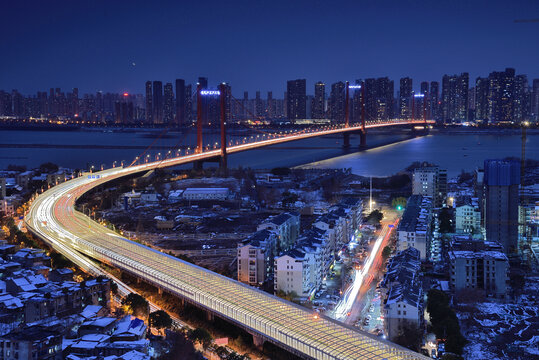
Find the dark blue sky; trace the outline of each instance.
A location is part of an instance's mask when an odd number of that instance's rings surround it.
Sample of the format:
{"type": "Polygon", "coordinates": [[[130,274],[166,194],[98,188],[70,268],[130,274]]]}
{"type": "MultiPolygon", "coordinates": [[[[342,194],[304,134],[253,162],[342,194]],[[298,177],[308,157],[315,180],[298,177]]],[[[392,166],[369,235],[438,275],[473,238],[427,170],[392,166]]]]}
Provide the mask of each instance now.
{"type": "Polygon", "coordinates": [[[177,77],[195,83],[198,76],[208,76],[211,85],[224,80],[230,82],[236,97],[246,90],[274,91],[274,97],[281,97],[288,79],[307,78],[309,94],[315,81],[321,80],[329,84],[336,81],[369,77],[388,76],[396,81],[396,91],[399,77],[412,76],[416,89],[422,80],[440,80],[444,73],[469,72],[473,83],[476,76],[486,76],[490,71],[513,67],[532,78],[539,78],[539,23],[514,23],[515,19],[539,18],[539,0],[533,0],[445,0],[265,1],[256,0],[244,1],[160,1],[114,0],[22,1],[3,1],[0,7],[0,89],[32,93],[52,87],[72,88],[79,87],[81,93],[103,91],[142,93],[145,80],[173,81],[177,77]]]}

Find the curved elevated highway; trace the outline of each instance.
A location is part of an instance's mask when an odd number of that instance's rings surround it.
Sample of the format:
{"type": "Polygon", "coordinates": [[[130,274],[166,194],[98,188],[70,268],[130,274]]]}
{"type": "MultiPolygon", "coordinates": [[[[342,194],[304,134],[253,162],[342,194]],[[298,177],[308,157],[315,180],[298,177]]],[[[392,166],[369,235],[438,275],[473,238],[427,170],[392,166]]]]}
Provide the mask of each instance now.
{"type": "MultiPolygon", "coordinates": [[[[220,149],[167,160],[124,168],[115,168],[92,174],[88,174],[53,187],[37,197],[33,202],[25,220],[28,228],[58,251],[84,268],[92,267],[89,257],[126,271],[214,314],[240,326],[252,334],[257,342],[261,340],[270,341],[304,358],[327,359],[428,359],[419,354],[314,313],[306,309],[233,280],[126,239],[93,221],[74,209],[75,201],[88,191],[99,185],[121,177],[163,167],[180,165],[219,156],[220,149]]],[[[302,133],[228,148],[228,152],[232,153],[304,138],[357,130],[353,128],[330,129],[313,133],[302,133]]],[[[394,122],[390,124],[376,124],[380,126],[407,125],[411,122],[394,122]]]]}

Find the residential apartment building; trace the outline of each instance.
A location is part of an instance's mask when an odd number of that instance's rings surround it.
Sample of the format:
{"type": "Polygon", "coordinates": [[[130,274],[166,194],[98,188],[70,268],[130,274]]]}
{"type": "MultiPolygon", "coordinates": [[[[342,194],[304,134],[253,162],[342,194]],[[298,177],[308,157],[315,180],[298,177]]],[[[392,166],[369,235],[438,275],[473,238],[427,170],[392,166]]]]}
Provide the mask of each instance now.
{"type": "Polygon", "coordinates": [[[292,212],[290,213],[284,213],[270,217],[257,227],[257,231],[263,230],[265,229],[275,231],[278,237],[277,246],[277,251],[285,251],[292,248],[298,237],[300,232],[300,217],[299,213],[292,212]]]}
{"type": "Polygon", "coordinates": [[[384,301],[383,309],[384,319],[384,326],[388,339],[392,340],[408,328],[413,327],[421,329],[423,326],[423,293],[421,283],[420,270],[421,266],[420,253],[417,249],[411,247],[400,252],[390,259],[387,271],[381,284],[382,292],[382,297],[384,301]]]}
{"type": "Polygon", "coordinates": [[[431,235],[432,207],[432,198],[427,196],[417,195],[412,195],[408,200],[407,205],[397,229],[398,238],[397,245],[397,249],[401,251],[411,247],[416,248],[420,253],[421,260],[429,260],[429,254],[431,235]]]}
{"type": "Polygon", "coordinates": [[[509,263],[502,246],[494,242],[475,240],[468,236],[454,236],[450,244],[450,248],[448,255],[451,266],[450,285],[454,291],[459,291],[467,289],[477,289],[484,290],[486,295],[491,295],[497,298],[504,298],[507,290],[509,263]]]}
{"type": "Polygon", "coordinates": [[[312,288],[310,281],[310,269],[304,252],[294,249],[288,252],[284,255],[276,257],[274,263],[274,291],[282,291],[286,293],[294,293],[301,297],[307,297],[312,288]]]}
{"type": "Polygon", "coordinates": [[[62,333],[43,326],[33,326],[16,332],[12,332],[4,336],[0,337],[0,359],[12,360],[19,359],[62,360],[62,333]]]}
{"type": "Polygon", "coordinates": [[[477,234],[481,232],[481,214],[479,206],[479,202],[478,198],[474,198],[468,196],[456,199],[455,212],[455,233],[477,234]]]}
{"type": "Polygon", "coordinates": [[[433,205],[436,207],[441,207],[444,200],[447,194],[447,171],[436,166],[430,167],[421,167],[414,170],[412,182],[412,191],[413,195],[419,195],[428,196],[433,199],[433,205]]]}
{"type": "Polygon", "coordinates": [[[254,286],[258,286],[264,283],[269,275],[273,275],[273,261],[276,251],[278,236],[276,232],[265,229],[253,234],[238,245],[237,265],[238,281],[254,286]]]}

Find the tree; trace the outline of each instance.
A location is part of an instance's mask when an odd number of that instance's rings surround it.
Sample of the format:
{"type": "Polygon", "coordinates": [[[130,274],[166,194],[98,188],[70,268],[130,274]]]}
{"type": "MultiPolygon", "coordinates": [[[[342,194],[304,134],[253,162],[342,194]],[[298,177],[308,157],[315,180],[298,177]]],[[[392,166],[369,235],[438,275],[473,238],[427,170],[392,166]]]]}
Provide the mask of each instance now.
{"type": "Polygon", "coordinates": [[[226,360],[246,360],[251,358],[247,355],[243,355],[239,354],[234,351],[233,352],[229,354],[226,358],[226,360]]]}
{"type": "Polygon", "coordinates": [[[440,228],[440,232],[443,233],[453,232],[453,217],[449,208],[442,208],[442,209],[439,214],[440,228]]]}
{"type": "Polygon", "coordinates": [[[42,173],[52,173],[57,172],[59,168],[58,165],[55,164],[51,162],[47,162],[42,164],[39,166],[39,171],[42,173]]]}
{"type": "Polygon", "coordinates": [[[428,291],[427,304],[427,311],[429,314],[432,326],[432,330],[438,338],[446,338],[446,351],[460,355],[467,342],[460,332],[460,327],[455,312],[449,307],[449,297],[443,291],[432,289],[428,291]]]}
{"type": "Polygon", "coordinates": [[[130,293],[129,295],[122,300],[122,304],[126,309],[127,312],[132,314],[135,316],[147,317],[149,313],[149,305],[148,301],[138,294],[134,293],[130,293]]]}
{"type": "Polygon", "coordinates": [[[276,167],[278,168],[273,168],[271,171],[272,174],[276,176],[288,176],[291,172],[290,168],[284,167],[276,167]]]}
{"type": "Polygon", "coordinates": [[[379,225],[381,221],[383,218],[383,214],[380,210],[376,209],[377,210],[374,210],[367,216],[366,221],[371,224],[374,225],[379,225]]]}
{"type": "Polygon", "coordinates": [[[190,331],[189,333],[189,337],[192,341],[197,342],[199,342],[204,348],[205,349],[210,346],[213,340],[212,336],[211,335],[206,329],[201,328],[197,328],[195,329],[190,331]]]}
{"type": "Polygon", "coordinates": [[[49,257],[50,255],[52,266],[54,269],[63,268],[73,267],[74,265],[72,262],[63,255],[55,251],[51,251],[49,257]]]}
{"type": "Polygon", "coordinates": [[[392,207],[398,210],[402,210],[406,208],[407,200],[405,197],[397,197],[392,200],[392,207]]]}
{"type": "Polygon", "coordinates": [[[382,252],[382,256],[385,260],[386,259],[391,255],[392,251],[391,247],[389,246],[385,246],[382,252]]]}
{"type": "Polygon", "coordinates": [[[468,173],[463,170],[462,169],[461,173],[458,178],[458,184],[460,184],[464,183],[473,179],[474,177],[473,173],[468,173]]]}
{"type": "Polygon", "coordinates": [[[288,208],[297,201],[298,201],[298,195],[294,193],[291,193],[287,191],[286,191],[281,195],[283,196],[282,201],[282,205],[283,207],[288,208]]]}
{"type": "Polygon", "coordinates": [[[167,335],[167,339],[171,344],[170,351],[166,354],[161,356],[160,359],[165,360],[177,360],[180,355],[182,359],[194,359],[199,360],[204,359],[203,355],[194,348],[193,344],[184,334],[177,332],[172,332],[167,335]]]}
{"type": "Polygon", "coordinates": [[[111,280],[110,286],[111,292],[115,295],[119,294],[118,293],[118,286],[116,282],[112,281],[111,280]]]}
{"type": "Polygon", "coordinates": [[[513,291],[513,295],[516,297],[517,296],[521,293],[523,288],[525,284],[525,278],[523,274],[522,273],[518,273],[513,271],[514,272],[510,272],[510,283],[513,291]]]}
{"type": "Polygon", "coordinates": [[[150,327],[156,328],[158,330],[165,329],[169,329],[172,325],[172,320],[169,314],[166,312],[162,310],[158,310],[149,314],[149,323],[150,327]]]}
{"type": "Polygon", "coordinates": [[[416,325],[412,323],[408,322],[404,324],[404,325],[398,335],[394,338],[393,342],[412,350],[418,352],[421,346],[423,338],[423,331],[416,325]]]}
{"type": "Polygon", "coordinates": [[[7,167],[7,171],[13,171],[22,172],[26,171],[27,167],[23,165],[22,166],[20,165],[9,164],[7,167]]]}

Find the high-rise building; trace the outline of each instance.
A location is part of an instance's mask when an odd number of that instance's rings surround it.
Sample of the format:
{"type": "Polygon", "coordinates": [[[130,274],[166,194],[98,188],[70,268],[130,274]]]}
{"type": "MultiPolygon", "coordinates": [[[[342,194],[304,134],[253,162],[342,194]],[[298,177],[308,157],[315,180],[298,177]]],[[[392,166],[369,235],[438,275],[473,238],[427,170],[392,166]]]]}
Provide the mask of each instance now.
{"type": "Polygon", "coordinates": [[[78,116],[79,108],[79,99],[78,88],[73,88],[71,99],[71,103],[70,116],[74,116],[76,113],[78,116]]]}
{"type": "Polygon", "coordinates": [[[425,81],[422,81],[420,85],[420,93],[427,97],[428,97],[429,91],[429,83],[425,81]]]}
{"type": "MultiPolygon", "coordinates": [[[[202,96],[202,116],[205,126],[214,127],[218,127],[220,123],[220,106],[219,97],[213,96],[202,96]]],[[[208,77],[199,77],[198,82],[203,90],[209,89],[208,77]]]]}
{"type": "Polygon", "coordinates": [[[400,78],[399,101],[399,117],[402,119],[411,119],[412,115],[412,108],[411,110],[413,93],[412,86],[412,79],[408,77],[400,78]]]}
{"type": "Polygon", "coordinates": [[[153,81],[153,124],[163,124],[163,109],[164,105],[163,98],[163,90],[161,81],[153,81]]]}
{"type": "Polygon", "coordinates": [[[485,160],[484,166],[485,206],[485,217],[486,239],[500,243],[503,247],[506,253],[514,252],[517,248],[518,240],[518,215],[519,195],[520,173],[520,165],[518,161],[512,160],[485,160]]]}
{"type": "Polygon", "coordinates": [[[146,123],[149,124],[153,124],[153,98],[152,83],[151,81],[147,81],[145,85],[146,95],[146,123]]]}
{"type": "Polygon", "coordinates": [[[274,118],[276,113],[275,102],[273,98],[272,93],[273,92],[269,91],[267,93],[267,118],[271,119],[274,118]]]}
{"type": "Polygon", "coordinates": [[[207,89],[208,87],[208,78],[206,77],[199,77],[198,80],[198,84],[200,84],[202,88],[203,89],[207,89]]]}
{"type": "MultiPolygon", "coordinates": [[[[353,99],[353,117],[354,121],[361,121],[361,94],[363,93],[365,97],[364,101],[365,111],[365,117],[366,121],[385,120],[392,118],[393,116],[394,83],[386,77],[377,79],[371,78],[367,79],[363,82],[364,90],[356,90],[353,99]]],[[[355,84],[362,84],[359,80],[355,84]]]]}
{"type": "Polygon", "coordinates": [[[0,115],[6,116],[10,116],[11,114],[11,96],[8,92],[0,91],[0,115]]]}
{"type": "Polygon", "coordinates": [[[325,119],[325,83],[318,81],[320,82],[315,83],[314,96],[312,108],[312,119],[325,119]]]}
{"type": "Polygon", "coordinates": [[[430,103],[430,118],[438,122],[441,121],[440,112],[439,86],[439,82],[435,81],[431,81],[430,86],[430,91],[429,95],[430,103]]]}
{"type": "Polygon", "coordinates": [[[181,127],[186,125],[186,101],[185,80],[183,79],[175,79],[176,93],[176,114],[175,121],[176,125],[181,127]]]}
{"type": "Polygon", "coordinates": [[[257,117],[264,117],[265,113],[264,106],[260,91],[256,91],[255,96],[255,113],[257,117]]]}
{"type": "Polygon", "coordinates": [[[413,195],[419,195],[428,196],[432,198],[435,207],[441,207],[447,194],[447,172],[445,169],[441,169],[437,166],[431,167],[421,167],[414,170],[412,182],[412,189],[413,195]]]}
{"type": "MultiPolygon", "coordinates": [[[[24,99],[22,95],[15,88],[12,92],[12,112],[14,116],[19,117],[23,117],[24,115],[24,99]]],[[[63,108],[62,111],[59,115],[65,115],[65,112],[63,108]]]]}
{"type": "Polygon", "coordinates": [[[489,114],[488,117],[490,122],[512,121],[514,101],[514,92],[515,70],[511,68],[507,68],[502,72],[493,72],[489,74],[489,93],[488,98],[489,106],[488,110],[489,114]]]}
{"type": "Polygon", "coordinates": [[[288,120],[293,121],[301,120],[306,118],[306,79],[299,79],[287,81],[286,104],[287,116],[288,120]]]}
{"type": "Polygon", "coordinates": [[[341,81],[331,85],[331,89],[329,101],[329,111],[330,119],[334,122],[344,122],[345,118],[345,83],[341,81]]]}
{"type": "Polygon", "coordinates": [[[190,84],[185,86],[185,121],[187,125],[191,125],[193,121],[193,97],[192,84],[191,86],[190,84]]]}
{"type": "Polygon", "coordinates": [[[123,125],[132,124],[134,117],[134,106],[132,100],[129,95],[125,94],[114,103],[114,120],[115,124],[123,125]]]}
{"type": "Polygon", "coordinates": [[[489,82],[488,78],[484,78],[478,77],[475,84],[475,121],[488,121],[488,106],[489,82]]]}
{"type": "Polygon", "coordinates": [[[528,121],[530,117],[530,97],[528,80],[526,75],[516,75],[514,84],[513,109],[513,121],[519,123],[524,121],[528,121]]]}
{"type": "MultiPolygon", "coordinates": [[[[232,95],[231,86],[227,83],[221,83],[224,87],[225,105],[225,118],[226,122],[231,123],[232,115],[232,95]]],[[[220,103],[220,98],[215,99],[221,104],[220,103]]],[[[220,120],[220,116],[219,114],[219,118],[220,120]]]]}
{"type": "Polygon", "coordinates": [[[442,81],[442,121],[445,123],[466,121],[468,118],[468,100],[469,78],[468,73],[463,73],[459,75],[444,75],[442,81]]]}
{"type": "Polygon", "coordinates": [[[172,124],[174,117],[175,110],[174,109],[174,98],[173,87],[172,83],[166,83],[164,87],[164,108],[163,112],[164,122],[166,124],[172,124]]]}
{"type": "MultiPolygon", "coordinates": [[[[48,111],[48,103],[47,94],[44,90],[43,92],[38,92],[37,95],[38,100],[39,104],[39,112],[40,116],[44,116],[47,115],[48,111]]],[[[1,98],[2,96],[0,91],[0,113],[2,112],[1,105],[1,98]]],[[[77,111],[80,112],[80,109],[77,111]]]]}
{"type": "Polygon", "coordinates": [[[534,78],[532,87],[531,106],[531,111],[533,115],[533,120],[537,122],[538,120],[539,122],[539,79],[535,79],[534,78]]]}
{"type": "MultiPolygon", "coordinates": [[[[350,108],[350,119],[352,123],[357,123],[361,122],[362,110],[362,106],[364,89],[354,87],[354,88],[350,89],[350,102],[351,100],[350,108]]],[[[365,87],[364,82],[360,79],[356,79],[354,85],[357,86],[365,87]]]]}

